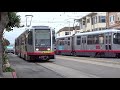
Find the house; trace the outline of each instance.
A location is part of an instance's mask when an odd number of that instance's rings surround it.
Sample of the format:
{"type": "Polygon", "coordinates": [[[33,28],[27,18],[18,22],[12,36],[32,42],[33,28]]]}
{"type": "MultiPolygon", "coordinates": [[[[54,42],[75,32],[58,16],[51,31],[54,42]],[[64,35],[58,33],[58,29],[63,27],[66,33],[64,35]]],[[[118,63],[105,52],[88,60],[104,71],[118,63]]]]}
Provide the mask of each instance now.
{"type": "Polygon", "coordinates": [[[64,27],[61,29],[56,33],[57,37],[68,35],[71,35],[74,28],[72,27],[64,27]]]}
{"type": "Polygon", "coordinates": [[[83,17],[79,19],[76,20],[79,22],[80,29],[80,32],[88,32],[93,31],[102,30],[106,29],[106,12],[94,12],[90,13],[83,17]]]}
{"type": "Polygon", "coordinates": [[[107,28],[114,28],[119,29],[120,27],[120,12],[107,12],[106,15],[106,24],[107,28]]]}

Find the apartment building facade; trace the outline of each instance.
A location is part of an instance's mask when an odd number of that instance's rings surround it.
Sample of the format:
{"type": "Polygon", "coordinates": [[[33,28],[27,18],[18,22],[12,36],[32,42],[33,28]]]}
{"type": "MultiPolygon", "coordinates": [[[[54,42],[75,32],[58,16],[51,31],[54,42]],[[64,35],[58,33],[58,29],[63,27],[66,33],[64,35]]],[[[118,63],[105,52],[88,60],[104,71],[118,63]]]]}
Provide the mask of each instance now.
{"type": "Polygon", "coordinates": [[[88,32],[93,31],[102,30],[106,29],[106,12],[94,12],[90,13],[87,15],[79,19],[78,18],[80,28],[80,32],[88,32]]]}
{"type": "Polygon", "coordinates": [[[56,37],[66,36],[67,35],[71,35],[73,30],[73,27],[63,27],[63,28],[59,30],[56,34],[56,37]]]}
{"type": "Polygon", "coordinates": [[[74,26],[76,27],[65,27],[61,29],[56,33],[56,37],[66,36],[67,35],[71,35],[75,33],[75,32],[79,33],[80,29],[79,31],[80,27],[78,26],[74,26]]]}
{"type": "Polygon", "coordinates": [[[120,12],[107,12],[106,15],[106,24],[107,28],[113,28],[120,29],[120,12]]]}

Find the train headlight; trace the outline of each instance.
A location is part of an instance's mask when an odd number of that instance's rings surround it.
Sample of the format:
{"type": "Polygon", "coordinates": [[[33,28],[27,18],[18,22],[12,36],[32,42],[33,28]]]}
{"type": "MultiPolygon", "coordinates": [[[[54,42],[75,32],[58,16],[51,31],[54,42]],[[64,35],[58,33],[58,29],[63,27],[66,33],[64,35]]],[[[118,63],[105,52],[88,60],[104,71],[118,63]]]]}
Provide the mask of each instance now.
{"type": "Polygon", "coordinates": [[[39,51],[38,47],[37,49],[36,47],[36,51],[39,51]]]}
{"type": "Polygon", "coordinates": [[[47,48],[48,52],[50,49],[51,48],[47,48]]]}

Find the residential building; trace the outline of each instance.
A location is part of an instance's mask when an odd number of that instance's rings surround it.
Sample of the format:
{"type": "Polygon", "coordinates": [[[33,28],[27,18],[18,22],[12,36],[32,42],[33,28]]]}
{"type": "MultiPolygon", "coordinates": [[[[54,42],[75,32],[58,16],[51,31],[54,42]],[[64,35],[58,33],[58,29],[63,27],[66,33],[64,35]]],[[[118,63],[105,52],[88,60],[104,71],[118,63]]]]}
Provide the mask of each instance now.
{"type": "Polygon", "coordinates": [[[75,28],[71,27],[65,27],[59,30],[56,34],[57,37],[63,36],[70,35],[74,34],[75,32],[79,33],[80,32],[79,28],[80,30],[79,26],[75,26],[75,28]]]}
{"type": "Polygon", "coordinates": [[[79,19],[78,20],[80,28],[80,32],[88,32],[93,31],[102,30],[106,29],[106,12],[94,12],[90,13],[87,15],[79,19]]]}
{"type": "Polygon", "coordinates": [[[106,15],[106,24],[107,28],[115,28],[119,29],[120,27],[120,12],[107,12],[106,15]]]}
{"type": "Polygon", "coordinates": [[[61,29],[56,33],[57,37],[69,35],[71,35],[73,30],[73,27],[65,27],[61,29]]]}

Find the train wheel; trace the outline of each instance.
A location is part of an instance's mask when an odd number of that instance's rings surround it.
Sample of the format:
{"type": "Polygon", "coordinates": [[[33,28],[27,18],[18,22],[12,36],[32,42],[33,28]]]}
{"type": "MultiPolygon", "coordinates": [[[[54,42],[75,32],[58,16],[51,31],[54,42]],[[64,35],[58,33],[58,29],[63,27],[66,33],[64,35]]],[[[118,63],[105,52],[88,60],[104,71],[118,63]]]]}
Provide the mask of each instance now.
{"type": "Polygon", "coordinates": [[[117,58],[120,58],[120,54],[118,52],[116,55],[117,58]]]}
{"type": "Polygon", "coordinates": [[[73,51],[73,56],[77,56],[75,51],[74,53],[73,51]]]}
{"type": "Polygon", "coordinates": [[[70,56],[73,56],[73,52],[72,53],[71,51],[70,56]]]}
{"type": "Polygon", "coordinates": [[[25,60],[30,61],[30,57],[31,56],[27,55],[25,56],[25,60]]]}

